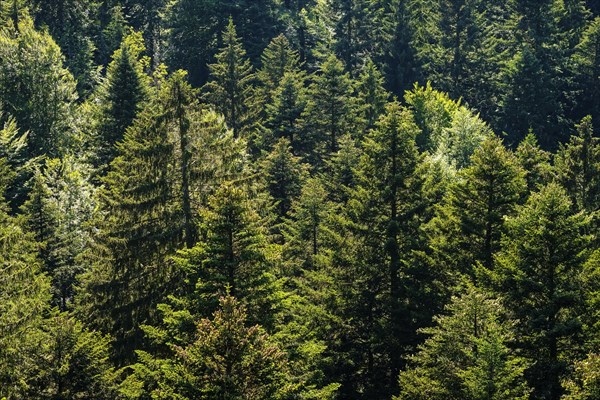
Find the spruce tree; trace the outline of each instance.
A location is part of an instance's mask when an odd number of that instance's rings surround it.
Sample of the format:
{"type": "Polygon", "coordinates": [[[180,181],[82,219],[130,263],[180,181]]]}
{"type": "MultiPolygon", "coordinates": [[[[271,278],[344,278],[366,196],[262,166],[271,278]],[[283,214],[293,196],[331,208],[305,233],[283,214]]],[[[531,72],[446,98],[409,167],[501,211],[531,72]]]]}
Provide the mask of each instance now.
{"type": "Polygon", "coordinates": [[[400,395],[394,399],[416,400],[457,399],[527,399],[530,392],[524,378],[524,373],[527,363],[510,346],[513,339],[512,324],[503,320],[505,310],[500,301],[469,285],[463,294],[453,298],[443,314],[434,318],[435,326],[421,330],[428,337],[415,355],[410,358],[409,367],[400,373],[400,395]]]}
{"type": "Polygon", "coordinates": [[[32,8],[35,12],[34,19],[37,26],[47,27],[50,34],[56,41],[65,57],[65,64],[77,81],[79,94],[87,94],[92,89],[97,73],[93,58],[96,47],[93,41],[96,35],[95,26],[99,3],[92,0],[77,1],[71,0],[62,0],[50,2],[36,0],[32,2],[32,8]]]}
{"type": "Polygon", "coordinates": [[[299,73],[300,64],[300,58],[297,51],[294,50],[285,36],[279,35],[273,39],[265,49],[261,56],[261,62],[262,66],[257,72],[257,79],[260,83],[261,87],[261,91],[264,91],[261,97],[267,101],[271,98],[272,94],[278,86],[286,73],[299,73]]]}
{"type": "Polygon", "coordinates": [[[541,149],[538,143],[536,135],[531,131],[519,144],[515,152],[515,154],[526,174],[527,187],[530,192],[549,182],[552,175],[552,169],[550,163],[550,153],[541,149]]]}
{"type": "Polygon", "coordinates": [[[525,205],[519,207],[515,216],[508,219],[506,234],[502,242],[502,250],[497,259],[497,276],[498,289],[506,298],[509,315],[516,321],[516,344],[522,355],[532,362],[525,375],[533,389],[535,398],[559,399],[563,393],[561,382],[567,371],[567,355],[572,349],[581,330],[579,311],[583,301],[579,279],[589,238],[585,233],[590,218],[581,213],[573,214],[571,203],[564,189],[554,182],[541,188],[539,192],[532,194],[525,205]]]}
{"type": "Polygon", "coordinates": [[[304,117],[306,128],[314,137],[312,146],[320,154],[326,155],[337,151],[339,138],[348,132],[353,117],[353,91],[352,82],[348,74],[344,72],[343,64],[332,53],[322,64],[313,78],[309,89],[307,106],[304,117]]]}
{"type": "Polygon", "coordinates": [[[555,167],[558,180],[568,192],[577,210],[595,211],[600,208],[600,182],[598,178],[600,171],[600,140],[593,136],[593,130],[591,116],[586,116],[577,127],[577,133],[573,135],[568,143],[561,146],[555,157],[555,167]]]}
{"type": "Polygon", "coordinates": [[[266,188],[272,198],[277,211],[278,221],[280,222],[288,216],[293,200],[299,196],[306,170],[305,166],[301,164],[299,158],[294,156],[289,141],[283,137],[275,145],[272,152],[265,159],[262,168],[265,174],[266,188]]]}
{"type": "Polygon", "coordinates": [[[87,252],[88,271],[82,279],[82,286],[78,299],[78,316],[92,327],[115,336],[115,356],[118,364],[130,359],[141,338],[140,324],[147,321],[161,296],[161,292],[169,278],[169,268],[162,264],[163,257],[173,251],[179,243],[180,229],[176,215],[177,209],[171,186],[173,144],[168,137],[167,120],[157,117],[157,104],[147,108],[127,131],[123,140],[118,146],[120,154],[112,163],[101,190],[100,210],[96,216],[98,230],[94,245],[87,252]]]}
{"type": "Polygon", "coordinates": [[[266,147],[270,141],[274,141],[279,138],[285,138],[289,141],[294,153],[300,155],[307,152],[308,145],[301,118],[305,110],[307,100],[306,96],[305,79],[301,73],[287,72],[283,75],[279,85],[272,94],[272,101],[266,105],[266,116],[264,124],[265,132],[264,131],[263,147],[266,147]]]}
{"type": "MultiPolygon", "coordinates": [[[[596,17],[594,20],[590,21],[578,44],[572,57],[576,86],[576,101],[575,108],[579,117],[588,114],[592,116],[592,121],[597,127],[600,126],[600,106],[596,100],[600,95],[600,17],[596,17]]],[[[597,133],[600,128],[595,128],[597,133]]]]}
{"type": "Polygon", "coordinates": [[[381,114],[385,111],[385,106],[389,96],[383,87],[384,83],[384,78],[377,68],[373,61],[369,59],[361,72],[356,83],[357,103],[357,109],[360,115],[360,124],[365,134],[374,127],[381,114]]]}
{"type": "Polygon", "coordinates": [[[445,266],[453,274],[460,272],[472,276],[475,272],[474,267],[481,265],[487,269],[494,269],[494,255],[500,250],[500,241],[506,215],[511,215],[525,187],[524,173],[513,153],[504,147],[502,140],[494,136],[489,136],[472,156],[470,166],[460,171],[458,179],[449,189],[441,207],[436,211],[436,217],[428,225],[430,240],[429,245],[434,252],[435,262],[445,266]]]}
{"type": "Polygon", "coordinates": [[[286,355],[260,325],[249,326],[247,308],[231,295],[225,295],[219,298],[218,307],[213,314],[211,319],[203,318],[193,323],[193,333],[189,339],[182,343],[168,343],[169,358],[155,358],[146,352],[139,352],[140,362],[131,367],[133,374],[128,377],[121,386],[121,395],[127,399],[139,399],[168,395],[173,398],[184,399],[207,398],[240,399],[271,399],[287,398],[292,392],[292,388],[288,381],[288,368],[286,355]]]}
{"type": "Polygon", "coordinates": [[[145,48],[141,33],[134,32],[124,38],[119,49],[112,55],[112,62],[108,65],[106,78],[98,88],[94,98],[97,105],[94,149],[93,163],[98,170],[98,175],[103,176],[106,172],[110,163],[117,154],[116,144],[122,140],[126,130],[131,124],[143,107],[149,95],[148,78],[145,74],[145,70],[148,65],[148,59],[143,55],[145,48]]]}
{"type": "Polygon", "coordinates": [[[222,35],[223,46],[215,57],[215,63],[209,65],[210,71],[210,81],[204,86],[205,98],[216,110],[224,115],[228,126],[234,131],[234,137],[246,137],[251,131],[256,110],[253,103],[255,75],[238,36],[232,19],[230,18],[227,26],[222,35]]]}

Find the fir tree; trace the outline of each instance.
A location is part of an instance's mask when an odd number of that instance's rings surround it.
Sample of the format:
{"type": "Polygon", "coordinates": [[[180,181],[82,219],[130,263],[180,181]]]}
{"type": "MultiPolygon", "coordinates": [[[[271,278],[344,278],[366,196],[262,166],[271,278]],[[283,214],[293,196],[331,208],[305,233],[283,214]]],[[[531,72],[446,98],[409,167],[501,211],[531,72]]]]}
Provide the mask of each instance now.
{"type": "Polygon", "coordinates": [[[600,181],[598,181],[598,175],[600,172],[600,142],[597,138],[593,137],[593,130],[591,118],[589,115],[583,119],[577,127],[577,134],[572,136],[570,141],[566,145],[562,145],[555,157],[555,167],[558,180],[568,191],[572,199],[574,207],[579,210],[596,211],[600,206],[600,181]]]}
{"type": "Polygon", "coordinates": [[[306,139],[304,135],[301,117],[304,112],[306,105],[306,89],[304,86],[304,76],[294,73],[284,73],[279,86],[274,90],[272,102],[266,105],[266,116],[264,125],[265,129],[263,146],[266,147],[269,141],[273,141],[278,138],[287,138],[295,154],[301,154],[307,146],[306,139]]]}
{"type": "Polygon", "coordinates": [[[281,138],[275,145],[272,152],[266,157],[262,167],[265,174],[267,190],[274,202],[279,220],[280,221],[288,216],[293,200],[299,196],[306,168],[300,162],[299,158],[294,156],[291,151],[290,143],[287,139],[281,138]]]}

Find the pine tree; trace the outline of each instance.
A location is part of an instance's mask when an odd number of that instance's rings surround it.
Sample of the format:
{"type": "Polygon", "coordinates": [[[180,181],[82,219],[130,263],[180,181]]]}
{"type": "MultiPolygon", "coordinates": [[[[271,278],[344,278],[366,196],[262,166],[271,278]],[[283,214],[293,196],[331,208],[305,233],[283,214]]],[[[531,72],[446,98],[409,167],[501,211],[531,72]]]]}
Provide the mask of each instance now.
{"type": "Polygon", "coordinates": [[[223,46],[216,56],[216,62],[210,65],[210,81],[204,86],[205,98],[216,110],[224,115],[228,126],[234,131],[234,137],[246,137],[252,127],[255,111],[252,104],[254,93],[253,83],[255,75],[238,36],[232,18],[223,33],[222,38],[223,46]]]}
{"type": "Polygon", "coordinates": [[[519,207],[516,215],[507,221],[507,230],[497,262],[497,274],[498,288],[506,297],[510,316],[516,321],[516,344],[524,356],[534,363],[525,372],[536,398],[559,399],[563,392],[560,381],[566,372],[565,353],[570,351],[581,329],[578,312],[583,302],[579,280],[584,259],[584,252],[590,238],[584,233],[589,220],[583,213],[574,214],[571,210],[571,203],[564,189],[554,182],[541,188],[539,192],[532,194],[525,205],[519,207]]]}
{"type": "Polygon", "coordinates": [[[453,297],[444,314],[434,318],[435,326],[422,330],[428,337],[410,361],[408,369],[400,373],[400,395],[394,399],[418,400],[434,399],[527,399],[530,392],[524,378],[524,371],[527,365],[524,359],[516,354],[510,347],[513,337],[511,324],[503,321],[504,310],[499,300],[490,297],[472,286],[468,286],[463,294],[458,297],[453,297]]]}

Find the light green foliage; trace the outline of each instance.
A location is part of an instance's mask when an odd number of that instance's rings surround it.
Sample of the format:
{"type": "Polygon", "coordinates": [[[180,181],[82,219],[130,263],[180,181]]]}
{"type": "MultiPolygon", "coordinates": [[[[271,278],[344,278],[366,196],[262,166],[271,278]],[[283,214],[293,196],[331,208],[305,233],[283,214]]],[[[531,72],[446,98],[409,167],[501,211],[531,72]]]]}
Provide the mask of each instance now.
{"type": "Polygon", "coordinates": [[[527,186],[529,190],[534,190],[550,181],[553,176],[552,166],[550,164],[551,154],[539,147],[536,135],[532,132],[529,133],[519,144],[515,152],[515,154],[526,174],[527,186]]]}
{"type": "Polygon", "coordinates": [[[3,110],[13,116],[22,132],[29,131],[27,147],[28,158],[45,154],[54,157],[64,154],[73,149],[77,143],[70,129],[73,123],[73,108],[76,97],[75,82],[70,73],[63,67],[61,50],[47,33],[41,33],[35,30],[31,19],[24,17],[19,21],[18,30],[13,25],[6,25],[0,29],[0,69],[0,100],[3,110]]]}
{"type": "Polygon", "coordinates": [[[218,398],[234,400],[259,399],[286,399],[291,387],[285,382],[288,371],[286,356],[259,325],[247,326],[247,310],[233,296],[227,295],[219,299],[219,307],[214,313],[212,319],[202,319],[196,324],[194,334],[190,342],[180,346],[172,345],[173,358],[169,360],[153,360],[147,353],[139,353],[143,363],[134,366],[134,374],[128,378],[121,391],[124,397],[130,399],[144,399],[143,381],[150,378],[154,367],[164,367],[154,373],[160,380],[157,387],[148,393],[153,398],[177,399],[218,398]]]}
{"type": "Polygon", "coordinates": [[[41,272],[41,265],[37,258],[37,250],[34,237],[23,229],[22,223],[17,219],[7,214],[6,205],[2,204],[0,211],[0,260],[2,285],[0,285],[0,396],[5,396],[9,399],[25,398],[36,363],[34,359],[38,346],[44,341],[40,337],[40,328],[50,295],[49,279],[41,272]]]}
{"type": "Polygon", "coordinates": [[[584,359],[575,363],[575,369],[574,378],[566,382],[565,385],[568,394],[562,397],[567,400],[590,400],[598,398],[600,395],[600,356],[597,354],[591,353],[584,359]]]}

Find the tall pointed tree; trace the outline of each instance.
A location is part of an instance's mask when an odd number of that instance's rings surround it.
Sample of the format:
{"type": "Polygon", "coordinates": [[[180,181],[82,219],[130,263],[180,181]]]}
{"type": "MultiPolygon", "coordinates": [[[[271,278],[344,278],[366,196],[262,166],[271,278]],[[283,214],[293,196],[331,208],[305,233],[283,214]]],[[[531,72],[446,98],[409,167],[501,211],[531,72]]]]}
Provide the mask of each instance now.
{"type": "Polygon", "coordinates": [[[122,140],[126,130],[131,124],[143,107],[149,95],[149,78],[145,73],[149,60],[144,54],[145,48],[141,33],[134,32],[123,39],[120,48],[112,55],[112,62],[108,65],[106,78],[99,87],[93,98],[97,103],[94,151],[94,166],[98,169],[98,173],[101,177],[106,173],[108,166],[117,154],[116,144],[122,140]]]}
{"type": "Polygon", "coordinates": [[[338,138],[348,132],[353,116],[353,91],[352,82],[348,74],[344,72],[343,64],[332,53],[322,64],[316,73],[309,88],[308,102],[304,118],[308,130],[312,131],[315,136],[314,145],[320,153],[329,154],[338,150],[338,138]]]}
{"type": "Polygon", "coordinates": [[[204,87],[205,99],[218,111],[224,115],[228,126],[233,130],[235,137],[245,137],[252,128],[256,111],[253,103],[255,74],[249,60],[247,58],[240,39],[237,35],[233,19],[230,18],[227,26],[222,35],[223,46],[215,57],[215,63],[209,65],[210,71],[210,80],[204,87]]]}
{"type": "Polygon", "coordinates": [[[507,221],[507,230],[497,262],[497,275],[498,290],[506,297],[509,314],[516,322],[516,344],[524,356],[534,363],[526,370],[526,376],[533,389],[535,398],[559,399],[563,393],[561,382],[567,371],[566,353],[570,352],[581,329],[578,311],[583,300],[579,281],[589,237],[585,233],[590,218],[581,213],[573,214],[571,203],[564,189],[554,182],[543,187],[529,198],[526,204],[520,207],[516,215],[507,221]]]}

